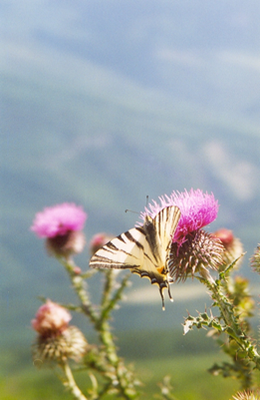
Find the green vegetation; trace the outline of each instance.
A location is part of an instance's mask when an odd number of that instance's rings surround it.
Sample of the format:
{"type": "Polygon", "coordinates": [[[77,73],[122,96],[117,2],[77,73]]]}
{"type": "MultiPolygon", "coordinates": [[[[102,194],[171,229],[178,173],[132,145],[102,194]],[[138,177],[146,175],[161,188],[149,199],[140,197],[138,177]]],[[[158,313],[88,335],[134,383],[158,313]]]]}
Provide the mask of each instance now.
{"type": "MultiPolygon", "coordinates": [[[[136,374],[141,381],[145,384],[144,388],[140,387],[140,392],[144,391],[142,399],[152,399],[154,394],[159,392],[158,384],[167,375],[171,375],[171,385],[173,386],[176,397],[182,400],[226,400],[230,398],[232,393],[239,388],[238,382],[210,375],[206,370],[211,367],[213,362],[223,360],[223,356],[214,351],[209,354],[182,355],[176,346],[176,354],[171,357],[140,358],[136,360],[130,359],[128,362],[133,364],[136,374]]],[[[32,361],[28,360],[24,360],[17,365],[17,360],[13,359],[12,366],[3,368],[1,364],[1,371],[0,386],[1,400],[44,400],[55,399],[70,400],[71,396],[66,393],[64,389],[51,370],[43,369],[38,369],[32,365],[32,361]]],[[[80,386],[87,387],[86,375],[79,373],[75,376],[80,386]]],[[[151,333],[149,343],[152,348],[158,347],[157,341],[152,340],[153,335],[151,333]]],[[[198,342],[199,346],[203,345],[204,339],[201,331],[201,338],[198,342]]],[[[132,335],[133,342],[138,333],[132,335]]],[[[107,399],[112,399],[112,397],[107,397],[107,399]]],[[[163,341],[163,332],[161,336],[163,341]]]]}

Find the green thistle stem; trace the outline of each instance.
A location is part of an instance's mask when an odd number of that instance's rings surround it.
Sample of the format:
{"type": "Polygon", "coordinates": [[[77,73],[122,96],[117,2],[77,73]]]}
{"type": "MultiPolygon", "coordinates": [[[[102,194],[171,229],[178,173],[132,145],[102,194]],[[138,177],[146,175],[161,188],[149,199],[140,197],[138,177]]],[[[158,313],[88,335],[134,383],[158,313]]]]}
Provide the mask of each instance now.
{"type": "Polygon", "coordinates": [[[111,297],[114,286],[114,271],[110,270],[105,272],[106,276],[106,281],[104,287],[100,313],[95,312],[86,290],[86,285],[83,276],[75,273],[75,264],[71,258],[68,259],[60,258],[60,261],[67,271],[71,280],[73,288],[77,294],[81,302],[81,309],[90,319],[99,335],[100,341],[104,345],[108,362],[114,369],[114,376],[113,381],[122,397],[127,400],[133,399],[137,397],[137,394],[134,388],[133,379],[117,354],[116,348],[108,320],[111,312],[115,307],[118,301],[121,299],[123,291],[127,284],[129,276],[124,277],[119,287],[111,297]]]}
{"type": "Polygon", "coordinates": [[[135,390],[131,387],[131,391],[129,391],[129,387],[132,386],[131,379],[129,379],[127,369],[123,365],[120,359],[117,354],[116,347],[114,343],[113,335],[111,333],[110,326],[107,321],[109,317],[110,313],[122,296],[122,293],[126,286],[128,281],[129,276],[126,276],[122,281],[118,289],[111,298],[111,292],[114,286],[114,271],[110,271],[106,271],[106,282],[105,282],[102,300],[102,308],[99,319],[96,324],[96,329],[99,333],[100,340],[106,348],[106,353],[109,363],[114,367],[115,373],[115,381],[117,381],[117,387],[120,393],[124,399],[128,400],[136,398],[137,394],[135,390]]]}
{"type": "Polygon", "coordinates": [[[93,323],[96,323],[98,319],[98,315],[95,312],[92,305],[87,292],[86,288],[86,284],[82,276],[74,272],[75,270],[75,265],[72,259],[68,259],[60,258],[60,261],[67,271],[71,280],[73,288],[77,294],[81,302],[81,307],[83,311],[90,319],[93,323]]]}
{"type": "Polygon", "coordinates": [[[75,400],[88,400],[86,396],[83,395],[83,394],[78,387],[75,381],[71,370],[68,363],[66,362],[64,362],[61,366],[65,376],[65,378],[63,381],[64,384],[75,400]]]}
{"type": "Polygon", "coordinates": [[[255,363],[257,369],[260,370],[260,357],[254,344],[250,340],[240,327],[233,312],[233,306],[225,296],[221,292],[221,288],[217,281],[212,282],[212,281],[207,280],[207,285],[210,289],[212,293],[212,297],[216,305],[220,308],[221,316],[225,324],[224,330],[228,335],[234,339],[242,350],[246,353],[250,360],[255,363]]]}

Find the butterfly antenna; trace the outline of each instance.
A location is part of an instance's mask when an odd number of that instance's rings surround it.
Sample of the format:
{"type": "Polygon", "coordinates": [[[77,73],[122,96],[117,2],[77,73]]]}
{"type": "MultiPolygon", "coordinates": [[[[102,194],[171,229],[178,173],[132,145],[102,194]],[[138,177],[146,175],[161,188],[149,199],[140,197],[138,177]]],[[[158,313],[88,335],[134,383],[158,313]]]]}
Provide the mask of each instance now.
{"type": "Polygon", "coordinates": [[[146,207],[148,207],[149,199],[149,195],[146,195],[146,207]]]}
{"type": "Polygon", "coordinates": [[[130,212],[136,214],[140,214],[138,212],[130,209],[125,209],[125,213],[130,212]]]}

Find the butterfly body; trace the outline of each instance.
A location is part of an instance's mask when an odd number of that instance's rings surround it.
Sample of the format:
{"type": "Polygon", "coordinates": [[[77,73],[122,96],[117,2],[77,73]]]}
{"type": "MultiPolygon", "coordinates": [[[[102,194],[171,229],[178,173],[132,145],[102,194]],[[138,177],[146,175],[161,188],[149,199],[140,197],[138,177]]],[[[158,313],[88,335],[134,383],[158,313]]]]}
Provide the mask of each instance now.
{"type": "Polygon", "coordinates": [[[143,225],[131,229],[116,237],[106,244],[94,254],[90,261],[90,267],[97,268],[106,268],[129,269],[132,273],[136,273],[141,277],[149,278],[152,284],[157,284],[161,295],[164,309],[163,289],[167,287],[170,299],[172,299],[169,288],[169,284],[172,280],[168,275],[168,266],[169,256],[172,239],[180,217],[180,211],[178,207],[174,206],[170,206],[163,209],[153,218],[147,215],[143,225]]]}

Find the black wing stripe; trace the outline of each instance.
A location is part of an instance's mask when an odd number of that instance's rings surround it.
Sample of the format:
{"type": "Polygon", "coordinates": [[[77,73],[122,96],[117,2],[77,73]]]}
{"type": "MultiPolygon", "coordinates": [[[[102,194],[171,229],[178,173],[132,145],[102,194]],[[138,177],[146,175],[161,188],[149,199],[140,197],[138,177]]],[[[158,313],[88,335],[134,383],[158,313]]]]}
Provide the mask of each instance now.
{"type": "Polygon", "coordinates": [[[104,247],[105,250],[109,249],[108,250],[116,251],[119,249],[113,244],[112,240],[111,242],[108,242],[104,247]]]}
{"type": "Polygon", "coordinates": [[[162,216],[164,216],[163,214],[165,213],[165,209],[164,208],[161,212],[160,214],[159,212],[158,218],[157,231],[160,238],[162,234],[161,230],[162,228],[162,216]]]}
{"type": "Polygon", "coordinates": [[[97,257],[97,259],[92,259],[91,262],[91,267],[94,268],[106,268],[111,269],[109,268],[122,269],[129,269],[138,268],[141,266],[139,265],[127,264],[123,264],[120,262],[112,261],[103,257],[97,257]]]}
{"type": "Polygon", "coordinates": [[[122,235],[124,235],[122,234],[120,235],[118,235],[117,238],[124,243],[126,243],[122,235]]]}
{"type": "Polygon", "coordinates": [[[171,218],[172,218],[171,233],[170,231],[171,236],[174,236],[174,234],[176,230],[181,215],[180,210],[178,207],[175,207],[174,213],[171,218]]]}
{"type": "Polygon", "coordinates": [[[144,246],[137,240],[133,237],[129,231],[125,232],[124,234],[128,240],[136,244],[137,246],[138,247],[143,250],[144,250],[144,246]]]}
{"type": "Polygon", "coordinates": [[[138,226],[134,228],[145,236],[146,234],[144,229],[143,226],[138,226]]]}
{"type": "MultiPolygon", "coordinates": [[[[153,262],[155,261],[150,258],[148,254],[144,252],[144,257],[150,261],[155,267],[156,269],[158,266],[157,262],[153,262]]],[[[154,254],[153,253],[154,258],[156,258],[154,254]]]]}
{"type": "MultiPolygon", "coordinates": [[[[108,252],[109,253],[115,254],[116,251],[120,251],[122,253],[126,254],[128,256],[132,256],[130,257],[137,258],[131,253],[130,253],[127,251],[126,250],[117,248],[116,246],[110,242],[109,241],[109,247],[107,243],[107,245],[103,247],[103,250],[108,252]],[[110,248],[110,243],[111,243],[111,251],[110,248]]],[[[98,255],[98,251],[96,254],[96,257],[103,257],[98,255]]]]}

